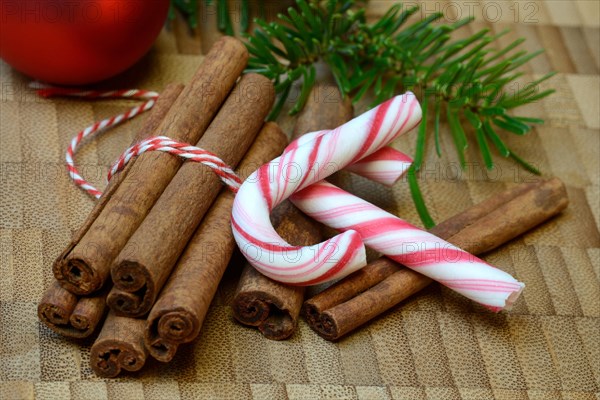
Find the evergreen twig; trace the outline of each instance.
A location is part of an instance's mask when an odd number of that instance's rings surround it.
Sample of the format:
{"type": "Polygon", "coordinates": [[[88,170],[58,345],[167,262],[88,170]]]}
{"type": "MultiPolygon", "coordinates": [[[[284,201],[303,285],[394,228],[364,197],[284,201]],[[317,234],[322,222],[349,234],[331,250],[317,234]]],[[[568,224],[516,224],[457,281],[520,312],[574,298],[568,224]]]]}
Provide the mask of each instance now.
{"type": "MultiPolygon", "coordinates": [[[[464,19],[452,24],[441,24],[442,14],[436,13],[416,22],[409,22],[410,17],[418,11],[418,7],[404,7],[400,4],[393,5],[384,16],[375,23],[367,23],[365,15],[364,1],[350,0],[296,0],[297,7],[288,9],[287,14],[278,14],[278,20],[270,23],[260,19],[255,21],[258,26],[248,38],[247,45],[251,55],[248,70],[263,74],[275,82],[279,98],[270,116],[273,120],[280,112],[294,82],[302,80],[300,94],[290,112],[294,114],[301,110],[314,83],[314,64],[321,59],[330,67],[341,93],[357,102],[370,90],[374,93],[375,105],[403,91],[411,90],[421,97],[424,116],[431,113],[429,107],[433,108],[435,150],[441,155],[441,147],[439,143],[440,119],[445,114],[461,165],[465,166],[464,152],[467,146],[467,132],[474,132],[482,158],[488,170],[494,167],[489,141],[501,156],[511,158],[533,173],[540,172],[507,148],[496,129],[519,135],[530,133],[533,124],[543,123],[538,119],[510,115],[509,111],[522,105],[537,101],[551,94],[555,90],[538,91],[539,84],[550,78],[554,73],[548,74],[516,91],[510,92],[507,87],[523,74],[517,69],[541,53],[516,50],[523,41],[519,39],[503,49],[493,46],[506,31],[492,36],[487,30],[482,30],[465,39],[455,40],[451,38],[453,32],[470,23],[472,19],[464,19]],[[468,131],[462,126],[466,121],[469,126],[468,131]]],[[[433,224],[420,192],[416,176],[424,157],[427,135],[427,121],[424,117],[417,135],[415,162],[408,175],[409,185],[419,214],[426,227],[433,224]]]]}

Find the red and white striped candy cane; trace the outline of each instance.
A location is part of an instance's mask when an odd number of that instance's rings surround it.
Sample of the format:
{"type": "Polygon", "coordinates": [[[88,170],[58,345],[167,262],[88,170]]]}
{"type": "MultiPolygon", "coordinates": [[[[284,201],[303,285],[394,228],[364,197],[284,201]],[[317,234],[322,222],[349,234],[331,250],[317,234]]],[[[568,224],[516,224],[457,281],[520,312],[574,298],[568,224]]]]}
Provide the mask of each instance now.
{"type": "Polygon", "coordinates": [[[293,195],[290,199],[295,205],[312,218],[326,225],[341,231],[357,231],[365,244],[394,260],[448,287],[496,312],[511,306],[525,286],[509,274],[492,266],[476,257],[437,237],[412,225],[401,219],[327,182],[318,182],[293,195]]]}
{"type": "Polygon", "coordinates": [[[328,281],[342,277],[364,266],[366,262],[364,246],[357,232],[348,231],[317,245],[304,247],[292,246],[283,240],[273,228],[268,216],[274,207],[295,192],[323,179],[335,172],[361,160],[387,145],[401,134],[407,132],[419,123],[421,116],[420,106],[412,92],[392,99],[339,127],[322,135],[316,135],[310,140],[298,141],[288,147],[282,156],[261,167],[244,182],[235,199],[232,212],[232,226],[234,235],[239,247],[251,264],[264,274],[276,280],[290,284],[307,285],[328,281]]]}
{"type": "Polygon", "coordinates": [[[43,97],[66,96],[90,99],[109,98],[119,98],[138,99],[147,100],[143,103],[130,109],[124,113],[99,121],[77,133],[73,138],[67,148],[65,158],[68,172],[75,184],[96,198],[100,197],[102,192],[87,181],[82,177],[77,168],[74,160],[74,156],[83,139],[101,132],[110,127],[117,125],[151,109],[159,95],[157,92],[136,89],[124,90],[101,91],[93,90],[82,90],[78,89],[54,87],[34,82],[30,86],[35,89],[38,94],[43,97]]]}

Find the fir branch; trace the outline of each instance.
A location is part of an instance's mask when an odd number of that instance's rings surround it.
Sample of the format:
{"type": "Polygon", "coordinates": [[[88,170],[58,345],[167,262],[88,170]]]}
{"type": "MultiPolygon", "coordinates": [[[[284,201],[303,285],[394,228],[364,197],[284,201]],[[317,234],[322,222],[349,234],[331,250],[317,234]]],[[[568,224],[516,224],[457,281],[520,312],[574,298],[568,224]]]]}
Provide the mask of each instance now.
{"type": "MultiPolygon", "coordinates": [[[[279,97],[270,117],[275,119],[296,81],[302,80],[300,94],[290,112],[294,114],[301,110],[314,83],[314,64],[321,59],[328,65],[342,94],[357,102],[370,90],[374,95],[375,105],[407,89],[416,92],[421,98],[424,118],[431,113],[434,121],[433,136],[437,153],[441,156],[440,135],[440,120],[445,114],[461,165],[465,166],[465,150],[467,146],[467,133],[474,135],[486,168],[493,169],[492,145],[502,157],[510,157],[534,174],[539,172],[511,151],[501,139],[505,132],[523,136],[532,130],[532,125],[543,122],[539,119],[514,116],[508,112],[522,105],[537,101],[551,94],[553,90],[538,91],[539,85],[554,75],[548,74],[511,93],[506,88],[523,74],[517,69],[541,53],[518,50],[524,40],[520,39],[503,48],[496,48],[497,40],[508,31],[493,35],[487,30],[482,30],[464,39],[452,40],[452,33],[470,23],[471,19],[464,19],[452,24],[441,24],[442,14],[436,13],[416,22],[409,23],[409,18],[419,11],[417,7],[392,6],[380,20],[372,24],[366,22],[364,2],[325,0],[297,0],[297,8],[290,8],[286,15],[278,14],[278,21],[268,23],[260,19],[256,21],[258,27],[248,38],[248,48],[251,54],[248,71],[260,73],[274,80],[279,97]]],[[[418,129],[415,161],[409,175],[409,186],[421,218],[427,226],[432,223],[419,190],[416,175],[422,165],[428,134],[426,117],[418,129]]]]}

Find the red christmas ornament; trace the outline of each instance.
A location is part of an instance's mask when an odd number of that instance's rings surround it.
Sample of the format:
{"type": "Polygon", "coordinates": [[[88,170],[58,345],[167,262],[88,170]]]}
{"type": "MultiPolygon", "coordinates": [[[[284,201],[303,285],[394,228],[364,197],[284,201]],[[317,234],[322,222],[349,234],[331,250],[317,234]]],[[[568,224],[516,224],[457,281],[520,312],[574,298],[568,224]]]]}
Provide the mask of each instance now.
{"type": "Polygon", "coordinates": [[[168,13],[169,0],[0,0],[0,57],[14,68],[38,80],[63,85],[79,85],[93,83],[113,76],[130,67],[147,52],[160,32],[168,13]]]}

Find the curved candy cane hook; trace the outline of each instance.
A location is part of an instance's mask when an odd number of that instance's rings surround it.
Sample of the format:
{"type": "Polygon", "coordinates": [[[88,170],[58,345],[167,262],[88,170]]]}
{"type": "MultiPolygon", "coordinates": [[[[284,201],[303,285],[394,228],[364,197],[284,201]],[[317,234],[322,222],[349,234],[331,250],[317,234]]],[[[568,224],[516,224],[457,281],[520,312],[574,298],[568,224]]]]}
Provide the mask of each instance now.
{"type": "Polygon", "coordinates": [[[340,278],[366,265],[365,247],[357,231],[349,230],[322,243],[304,247],[290,245],[277,234],[270,221],[269,216],[273,208],[296,192],[334,173],[367,157],[388,144],[400,135],[409,131],[421,121],[421,110],[415,95],[409,92],[391,99],[336,129],[323,133],[318,133],[292,143],[280,157],[262,166],[243,183],[235,199],[232,212],[232,228],[237,244],[250,263],[262,273],[280,282],[299,285],[310,285],[340,278]]]}
{"type": "MultiPolygon", "coordinates": [[[[344,169],[371,180],[387,186],[392,186],[405,174],[412,164],[412,158],[404,153],[389,146],[385,146],[360,160],[348,166],[344,169]]],[[[290,144],[284,151],[284,153],[290,148],[297,147],[329,132],[329,130],[323,130],[304,134],[290,144]]]]}

